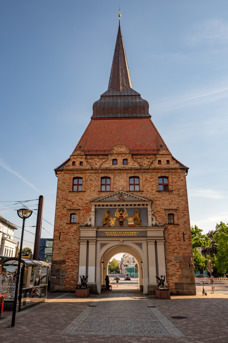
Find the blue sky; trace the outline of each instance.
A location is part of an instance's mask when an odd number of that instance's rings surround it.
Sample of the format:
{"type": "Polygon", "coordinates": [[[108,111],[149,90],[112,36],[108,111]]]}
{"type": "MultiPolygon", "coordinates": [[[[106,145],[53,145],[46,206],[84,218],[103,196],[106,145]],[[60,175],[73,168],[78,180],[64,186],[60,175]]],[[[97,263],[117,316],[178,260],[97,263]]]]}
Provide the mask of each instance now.
{"type": "MultiPolygon", "coordinates": [[[[42,237],[52,237],[53,230],[57,180],[53,170],[70,156],[90,120],[93,104],[107,88],[118,26],[118,7],[121,6],[121,25],[133,87],[137,91],[149,102],[152,120],[174,156],[190,168],[187,178],[191,223],[203,229],[205,233],[213,228],[221,221],[228,222],[228,188],[226,178],[228,166],[227,154],[228,138],[227,132],[228,124],[228,0],[211,1],[205,0],[184,1],[180,0],[143,1],[129,0],[86,0],[82,1],[70,0],[2,0],[0,6],[0,40],[1,44],[0,65],[0,110],[1,116],[0,155],[0,215],[21,227],[21,222],[16,213],[16,209],[22,206],[15,201],[37,199],[41,193],[44,197],[44,217],[42,237]]],[[[25,232],[25,246],[33,245],[34,237],[33,233],[25,232]]],[[[36,219],[34,214],[27,222],[27,230],[33,232],[36,219]]],[[[33,209],[37,208],[37,200],[26,204],[33,209]]],[[[15,235],[20,237],[20,228],[15,235]]]]}

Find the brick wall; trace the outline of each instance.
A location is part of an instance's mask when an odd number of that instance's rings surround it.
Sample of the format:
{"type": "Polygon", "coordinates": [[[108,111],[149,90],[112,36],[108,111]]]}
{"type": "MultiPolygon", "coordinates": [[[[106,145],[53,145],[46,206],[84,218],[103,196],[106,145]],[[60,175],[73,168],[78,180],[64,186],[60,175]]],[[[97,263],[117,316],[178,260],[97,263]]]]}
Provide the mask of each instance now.
{"type": "Polygon", "coordinates": [[[111,178],[111,191],[129,191],[129,177],[137,175],[140,179],[140,191],[135,193],[153,200],[152,210],[157,221],[161,224],[166,223],[165,236],[165,247],[167,270],[167,281],[173,294],[193,294],[194,275],[188,206],[185,169],[181,169],[179,164],[168,151],[161,149],[157,155],[131,155],[125,146],[115,146],[109,155],[85,155],[80,151],[75,151],[68,161],[61,170],[57,170],[58,179],[53,254],[52,277],[52,290],[59,290],[74,291],[78,277],[79,255],[79,225],[85,223],[90,214],[91,208],[90,201],[109,194],[111,192],[100,192],[100,177],[107,176],[111,178]],[[161,175],[169,178],[169,191],[158,191],[158,179],[161,175]],[[83,177],[83,186],[81,192],[72,192],[73,177],[83,177]],[[77,223],[70,225],[70,213],[77,213],[77,223]],[[168,213],[174,213],[174,224],[168,224],[168,213]],[[112,165],[112,159],[117,159],[117,165],[112,165]],[[128,164],[123,166],[123,159],[128,159],[128,164]]]}

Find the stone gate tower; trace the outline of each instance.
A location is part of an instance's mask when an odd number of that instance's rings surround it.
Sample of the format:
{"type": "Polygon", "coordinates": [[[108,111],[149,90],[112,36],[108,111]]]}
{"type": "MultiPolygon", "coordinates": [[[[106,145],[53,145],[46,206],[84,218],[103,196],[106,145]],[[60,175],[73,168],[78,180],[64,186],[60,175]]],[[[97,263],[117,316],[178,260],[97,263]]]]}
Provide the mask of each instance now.
{"type": "Polygon", "coordinates": [[[173,294],[195,294],[194,270],[193,263],[186,181],[188,168],[173,157],[151,120],[148,103],[132,87],[120,26],[119,25],[108,89],[93,106],[93,114],[88,126],[70,157],[55,170],[58,180],[55,221],[51,287],[53,291],[74,291],[81,275],[88,275],[88,284],[92,291],[100,292],[103,285],[109,259],[117,253],[129,253],[134,256],[138,263],[140,288],[145,293],[153,293],[157,284],[155,276],[165,275],[169,288],[173,294]]]}

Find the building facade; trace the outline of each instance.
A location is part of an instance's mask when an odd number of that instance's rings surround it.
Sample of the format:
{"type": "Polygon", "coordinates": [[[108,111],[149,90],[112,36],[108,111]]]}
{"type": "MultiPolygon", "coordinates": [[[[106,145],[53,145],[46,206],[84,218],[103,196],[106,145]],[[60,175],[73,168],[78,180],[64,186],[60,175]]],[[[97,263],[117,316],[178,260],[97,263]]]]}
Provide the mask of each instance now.
{"type": "Polygon", "coordinates": [[[51,263],[52,261],[52,257],[53,243],[53,239],[49,238],[40,238],[39,256],[39,260],[42,261],[46,261],[44,262],[51,263]]]}
{"type": "Polygon", "coordinates": [[[17,227],[11,223],[1,216],[0,217],[0,255],[7,257],[15,257],[17,252],[17,242],[14,241],[14,231],[17,230],[17,227]]]}
{"type": "Polygon", "coordinates": [[[128,275],[136,277],[138,276],[138,267],[137,262],[134,257],[130,255],[125,253],[121,258],[119,265],[120,267],[120,273],[126,275],[128,275]]]}
{"type": "Polygon", "coordinates": [[[119,25],[108,89],[93,106],[93,114],[88,126],[70,157],[55,170],[58,180],[53,250],[51,287],[53,291],[73,291],[80,279],[80,275],[88,275],[88,284],[92,291],[100,292],[105,282],[109,260],[117,253],[126,253],[135,257],[138,267],[140,289],[145,293],[154,293],[157,284],[156,276],[166,276],[166,282],[173,294],[195,294],[195,284],[189,216],[186,181],[187,167],[174,158],[152,122],[148,103],[132,87],[121,31],[119,25]]]}

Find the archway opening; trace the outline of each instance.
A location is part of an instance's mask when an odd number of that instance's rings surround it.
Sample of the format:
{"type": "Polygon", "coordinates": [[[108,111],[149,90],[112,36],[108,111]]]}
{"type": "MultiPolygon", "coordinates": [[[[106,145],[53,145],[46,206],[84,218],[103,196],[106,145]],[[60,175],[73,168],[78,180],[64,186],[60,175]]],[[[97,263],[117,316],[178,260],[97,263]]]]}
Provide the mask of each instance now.
{"type": "Polygon", "coordinates": [[[139,290],[139,263],[134,256],[128,253],[123,253],[112,256],[108,263],[108,274],[112,290],[130,290],[135,291],[139,290]]]}
{"type": "Polygon", "coordinates": [[[126,245],[118,245],[109,249],[104,252],[101,258],[101,290],[107,290],[107,284],[106,279],[108,274],[109,279],[110,289],[113,291],[138,291],[143,289],[143,263],[142,258],[138,251],[131,247],[126,245]]]}

